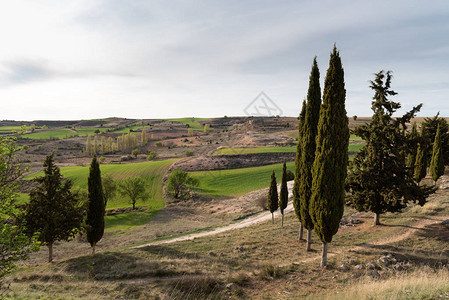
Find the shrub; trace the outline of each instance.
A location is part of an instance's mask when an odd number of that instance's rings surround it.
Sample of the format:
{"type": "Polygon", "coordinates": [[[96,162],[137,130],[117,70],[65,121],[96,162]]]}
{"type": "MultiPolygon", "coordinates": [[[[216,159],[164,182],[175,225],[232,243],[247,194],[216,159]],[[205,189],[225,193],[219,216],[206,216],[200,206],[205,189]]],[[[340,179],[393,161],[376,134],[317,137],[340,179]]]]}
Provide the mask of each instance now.
{"type": "Polygon", "coordinates": [[[294,179],[294,174],[291,170],[287,170],[287,177],[286,175],[287,181],[295,180],[294,179]]]}
{"type": "Polygon", "coordinates": [[[156,142],[155,146],[156,144],[156,147],[161,147],[164,145],[160,142],[156,142]]]}
{"type": "Polygon", "coordinates": [[[188,156],[193,156],[194,152],[189,150],[185,152],[185,155],[188,156]]]}
{"type": "Polygon", "coordinates": [[[198,180],[193,178],[186,172],[179,168],[176,168],[168,175],[166,189],[168,194],[169,194],[176,199],[184,199],[189,197],[190,193],[190,187],[194,187],[199,185],[198,180]]]}
{"type": "Polygon", "coordinates": [[[131,154],[136,158],[137,158],[138,153],[139,155],[139,150],[137,149],[133,149],[135,150],[132,150],[131,154]]]}
{"type": "Polygon", "coordinates": [[[149,161],[156,159],[158,157],[158,153],[157,152],[149,151],[146,159],[149,161]]]}

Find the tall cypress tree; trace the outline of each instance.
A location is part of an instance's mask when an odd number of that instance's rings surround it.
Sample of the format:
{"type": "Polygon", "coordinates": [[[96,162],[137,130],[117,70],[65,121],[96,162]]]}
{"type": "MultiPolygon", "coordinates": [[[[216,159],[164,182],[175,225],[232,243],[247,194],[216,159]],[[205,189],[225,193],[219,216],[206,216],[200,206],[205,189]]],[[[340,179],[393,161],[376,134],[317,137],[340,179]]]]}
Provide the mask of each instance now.
{"type": "Polygon", "coordinates": [[[302,104],[301,113],[300,111],[298,126],[298,140],[296,152],[294,180],[293,193],[293,204],[295,211],[295,213],[300,223],[299,238],[301,241],[303,238],[303,226],[301,222],[300,210],[299,189],[301,177],[300,176],[300,166],[302,146],[302,124],[304,123],[306,108],[306,101],[304,100],[302,104]]]}
{"type": "Polygon", "coordinates": [[[98,241],[100,241],[103,235],[104,231],[104,223],[105,205],[100,168],[95,154],[90,166],[88,181],[88,207],[86,223],[87,227],[87,239],[90,244],[92,248],[92,253],[95,254],[95,247],[98,241]]]}
{"type": "Polygon", "coordinates": [[[421,140],[419,144],[415,162],[414,177],[415,181],[419,183],[423,178],[425,178],[427,171],[427,154],[426,156],[427,151],[426,150],[427,148],[425,140],[422,135],[422,132],[421,134],[421,140]]]}
{"type": "Polygon", "coordinates": [[[276,179],[274,170],[273,169],[271,176],[270,186],[268,196],[268,203],[267,205],[269,209],[272,214],[272,224],[274,224],[274,213],[278,208],[278,195],[276,179]]]}
{"type": "Polygon", "coordinates": [[[346,93],[344,79],[344,73],[339,53],[334,45],[333,51],[330,56],[329,67],[327,71],[323,95],[323,102],[320,111],[316,149],[314,162],[312,172],[313,179],[312,184],[312,195],[309,206],[309,213],[312,219],[314,225],[314,229],[323,244],[323,248],[321,264],[322,268],[327,265],[327,249],[328,245],[332,240],[333,235],[338,231],[340,221],[342,217],[344,209],[345,186],[344,185],[347,172],[349,136],[348,119],[346,115],[345,104],[345,99],[346,93]]]}
{"type": "Polygon", "coordinates": [[[438,126],[434,142],[433,147],[432,157],[430,165],[430,173],[435,184],[439,177],[441,177],[444,173],[444,165],[443,150],[440,131],[440,126],[438,126]]]}
{"type": "Polygon", "coordinates": [[[309,82],[309,86],[307,98],[307,102],[304,122],[302,126],[302,146],[301,155],[299,163],[300,180],[299,189],[299,202],[301,223],[307,230],[307,251],[311,251],[311,232],[314,226],[309,213],[309,204],[311,196],[312,184],[312,169],[315,158],[317,129],[320,112],[321,100],[321,91],[319,79],[320,75],[316,59],[315,56],[313,63],[309,82]]]}
{"type": "Polygon", "coordinates": [[[281,182],[281,186],[279,198],[279,206],[282,216],[282,220],[281,225],[283,228],[284,220],[284,210],[287,206],[288,202],[288,193],[287,180],[287,176],[286,161],[284,160],[283,164],[283,168],[281,182]]]}

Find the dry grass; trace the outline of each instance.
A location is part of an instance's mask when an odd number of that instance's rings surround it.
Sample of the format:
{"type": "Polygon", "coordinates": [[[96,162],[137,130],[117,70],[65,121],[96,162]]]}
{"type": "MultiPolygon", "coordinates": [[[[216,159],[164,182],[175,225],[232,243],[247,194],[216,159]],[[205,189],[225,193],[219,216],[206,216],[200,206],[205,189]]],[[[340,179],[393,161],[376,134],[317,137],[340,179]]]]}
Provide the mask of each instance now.
{"type": "Polygon", "coordinates": [[[358,282],[343,290],[339,289],[324,296],[317,297],[321,299],[411,299],[428,299],[449,298],[449,273],[448,269],[433,270],[427,266],[410,273],[400,274],[384,280],[376,280],[369,277],[364,277],[358,282]]]}

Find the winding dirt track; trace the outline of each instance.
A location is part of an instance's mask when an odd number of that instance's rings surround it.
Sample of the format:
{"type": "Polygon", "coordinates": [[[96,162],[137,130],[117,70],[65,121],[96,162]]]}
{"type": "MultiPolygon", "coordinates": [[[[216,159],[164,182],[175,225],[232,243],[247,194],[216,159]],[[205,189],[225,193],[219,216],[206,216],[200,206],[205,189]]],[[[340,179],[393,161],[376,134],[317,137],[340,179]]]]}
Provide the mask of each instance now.
{"type": "MultiPolygon", "coordinates": [[[[131,247],[135,249],[151,246],[166,244],[195,239],[198,238],[217,234],[232,230],[238,229],[246,227],[262,222],[272,219],[271,213],[267,212],[263,212],[255,216],[248,217],[240,222],[221,227],[209,231],[199,232],[201,233],[188,234],[183,236],[152,242],[137,246],[131,247]]],[[[293,210],[293,205],[291,200],[287,207],[284,211],[285,214],[293,210]]],[[[292,195],[293,182],[288,182],[289,195],[292,195]]],[[[274,214],[275,217],[280,216],[280,212],[276,211],[274,214]]]]}

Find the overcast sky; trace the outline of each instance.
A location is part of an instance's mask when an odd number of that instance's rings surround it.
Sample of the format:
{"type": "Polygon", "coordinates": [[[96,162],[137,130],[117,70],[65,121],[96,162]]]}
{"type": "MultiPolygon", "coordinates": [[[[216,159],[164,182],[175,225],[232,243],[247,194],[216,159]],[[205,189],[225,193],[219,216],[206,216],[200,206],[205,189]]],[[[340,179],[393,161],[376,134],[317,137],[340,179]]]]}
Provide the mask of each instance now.
{"type": "Polygon", "coordinates": [[[449,1],[363,1],[359,0],[345,1],[252,1],[234,0],[208,1],[52,0],[14,0],[3,3],[0,12],[0,100],[2,104],[0,119],[30,120],[43,119],[88,119],[114,116],[132,118],[201,117],[242,116],[255,97],[263,91],[286,116],[298,116],[301,103],[307,93],[308,79],[313,58],[317,56],[321,75],[322,89],[332,46],[336,43],[344,66],[347,95],[346,106],[348,115],[370,116],[372,95],[369,85],[374,73],[382,69],[393,71],[392,88],[399,93],[394,99],[402,104],[405,111],[420,103],[424,103],[420,116],[431,116],[439,112],[449,118],[449,1]]]}

